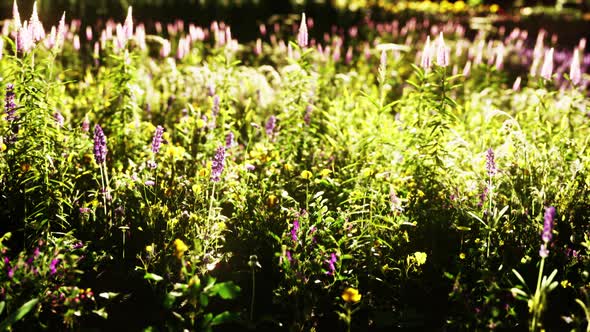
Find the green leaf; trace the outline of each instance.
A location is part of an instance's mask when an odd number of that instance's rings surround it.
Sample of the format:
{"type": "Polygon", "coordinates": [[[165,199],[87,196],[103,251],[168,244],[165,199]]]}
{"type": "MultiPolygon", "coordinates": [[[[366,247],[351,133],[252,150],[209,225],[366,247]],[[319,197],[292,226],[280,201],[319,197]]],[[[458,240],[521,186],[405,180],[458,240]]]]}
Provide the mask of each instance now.
{"type": "Polygon", "coordinates": [[[32,310],[36,306],[39,301],[36,297],[24,304],[7,318],[0,324],[0,331],[4,331],[20,320],[32,310]]]}
{"type": "Polygon", "coordinates": [[[225,311],[217,315],[211,320],[210,325],[213,326],[219,325],[230,321],[235,320],[239,317],[236,313],[225,311]]]}
{"type": "Polygon", "coordinates": [[[6,303],[4,302],[6,301],[2,301],[1,303],[0,301],[0,313],[1,315],[3,311],[4,311],[6,303]]]}
{"type": "Polygon", "coordinates": [[[211,295],[211,296],[218,295],[223,299],[232,299],[236,297],[239,293],[241,291],[240,287],[236,285],[231,282],[226,282],[222,283],[216,284],[215,285],[211,287],[209,291],[211,295]]]}
{"type": "Polygon", "coordinates": [[[101,317],[101,318],[106,319],[108,318],[108,314],[105,309],[106,308],[101,308],[97,310],[93,310],[92,312],[96,314],[101,317]]]}
{"type": "Polygon", "coordinates": [[[153,280],[157,282],[161,281],[164,279],[160,276],[152,273],[147,273],[144,275],[144,279],[149,280],[153,280]]]}

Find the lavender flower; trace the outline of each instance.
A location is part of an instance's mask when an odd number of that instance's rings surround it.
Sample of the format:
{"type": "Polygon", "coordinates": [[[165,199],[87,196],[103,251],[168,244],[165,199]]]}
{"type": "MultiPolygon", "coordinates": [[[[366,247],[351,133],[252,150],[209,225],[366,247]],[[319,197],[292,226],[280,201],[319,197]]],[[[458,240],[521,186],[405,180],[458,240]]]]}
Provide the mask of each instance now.
{"type": "Polygon", "coordinates": [[[154,154],[157,154],[159,151],[161,146],[164,129],[162,126],[158,125],[155,132],[152,142],[152,146],[151,149],[154,154]]]}
{"type": "Polygon", "coordinates": [[[235,143],[234,139],[235,139],[234,133],[230,131],[226,136],[225,140],[226,144],[226,149],[229,149],[233,147],[235,143]]]}
{"type": "Polygon", "coordinates": [[[57,266],[60,262],[60,260],[56,258],[52,260],[49,267],[50,271],[51,276],[52,275],[56,274],[57,270],[57,266]]]}
{"type": "Polygon", "coordinates": [[[219,182],[221,178],[221,175],[223,171],[225,162],[225,147],[223,146],[219,146],[216,151],[215,155],[212,162],[211,171],[211,180],[215,182],[219,182]]]}
{"type": "Polygon", "coordinates": [[[571,62],[570,71],[569,75],[573,85],[577,85],[580,83],[581,79],[581,72],[579,54],[579,50],[576,48],[574,51],[571,62]]]}
{"type": "Polygon", "coordinates": [[[107,139],[103,132],[102,128],[96,123],[94,133],[94,151],[95,159],[98,164],[104,163],[106,159],[107,153],[108,152],[106,142],[107,144],[107,139]]]}
{"type": "Polygon", "coordinates": [[[337,257],[335,253],[331,253],[330,260],[327,261],[327,262],[329,266],[329,271],[326,272],[326,274],[331,275],[333,275],[335,271],[335,264],[337,261],[337,257]]]}
{"type": "Polygon", "coordinates": [[[541,77],[542,77],[547,80],[550,80],[552,75],[553,69],[553,56],[554,50],[552,47],[550,50],[545,53],[545,58],[542,66],[541,73],[541,77]]]}
{"type": "Polygon", "coordinates": [[[308,33],[305,13],[303,13],[302,16],[301,22],[297,38],[298,44],[301,48],[304,48],[308,46],[308,33]]]}
{"type": "Polygon", "coordinates": [[[87,132],[89,131],[89,127],[90,123],[89,122],[88,117],[85,117],[82,123],[81,128],[82,126],[82,131],[87,132]]]}
{"type": "Polygon", "coordinates": [[[53,115],[54,118],[56,122],[59,127],[63,127],[64,123],[64,118],[59,111],[56,111],[53,115]]]}
{"type": "Polygon", "coordinates": [[[213,96],[213,102],[212,111],[213,117],[217,117],[219,113],[220,109],[220,98],[217,94],[213,96]]]}
{"type": "Polygon", "coordinates": [[[486,159],[486,169],[489,176],[492,177],[497,174],[497,169],[495,161],[494,153],[491,147],[487,150],[486,159]]]}
{"type": "Polygon", "coordinates": [[[515,80],[513,84],[512,90],[514,91],[518,91],[520,90],[521,82],[521,78],[519,75],[515,80]]]}
{"type": "Polygon", "coordinates": [[[155,184],[156,183],[152,180],[146,180],[144,184],[147,186],[154,186],[155,184]]]}
{"type": "Polygon", "coordinates": [[[272,135],[274,132],[276,124],[276,117],[273,115],[271,115],[271,116],[268,120],[265,126],[265,131],[268,136],[272,136],[272,135]]]}
{"type": "Polygon", "coordinates": [[[437,41],[437,65],[441,67],[447,67],[449,64],[449,50],[445,44],[442,31],[441,31],[439,35],[439,37],[437,41]]]}
{"type": "Polygon", "coordinates": [[[7,121],[14,121],[16,118],[15,112],[16,112],[15,96],[14,89],[14,85],[12,84],[7,84],[6,88],[5,105],[5,109],[6,117],[7,121]]]}
{"type": "Polygon", "coordinates": [[[425,42],[421,57],[421,67],[425,70],[423,71],[427,71],[430,69],[432,62],[432,48],[430,40],[430,36],[428,36],[426,42],[425,42]]]}
{"type": "Polygon", "coordinates": [[[291,230],[291,237],[294,242],[295,242],[299,239],[298,238],[297,234],[300,226],[299,221],[297,218],[293,223],[293,226],[291,230]]]}
{"type": "Polygon", "coordinates": [[[542,234],[542,239],[545,243],[546,244],[551,241],[552,237],[553,222],[555,218],[556,212],[556,211],[555,207],[550,207],[546,208],[544,216],[544,226],[542,234]]]}

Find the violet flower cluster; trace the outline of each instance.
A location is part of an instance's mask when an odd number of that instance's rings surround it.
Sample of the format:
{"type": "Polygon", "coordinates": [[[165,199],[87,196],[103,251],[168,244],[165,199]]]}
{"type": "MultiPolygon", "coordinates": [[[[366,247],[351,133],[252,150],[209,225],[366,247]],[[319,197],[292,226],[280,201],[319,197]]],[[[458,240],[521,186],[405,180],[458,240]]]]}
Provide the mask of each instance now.
{"type": "Polygon", "coordinates": [[[100,125],[96,124],[94,132],[94,153],[95,159],[98,164],[104,163],[108,152],[107,145],[107,139],[100,125]]]}
{"type": "Polygon", "coordinates": [[[217,148],[215,155],[212,161],[211,170],[211,180],[215,182],[219,182],[221,179],[221,175],[223,171],[225,162],[225,147],[222,145],[217,148]]]}
{"type": "Polygon", "coordinates": [[[14,85],[12,84],[7,84],[6,88],[5,105],[6,120],[9,121],[14,121],[16,118],[15,111],[16,113],[16,105],[15,100],[14,85]]]}
{"type": "Polygon", "coordinates": [[[547,258],[549,251],[547,247],[552,238],[552,233],[554,221],[556,215],[556,211],[555,207],[551,206],[551,207],[546,208],[544,216],[544,224],[543,231],[541,237],[543,241],[539,253],[542,258],[547,258]]]}

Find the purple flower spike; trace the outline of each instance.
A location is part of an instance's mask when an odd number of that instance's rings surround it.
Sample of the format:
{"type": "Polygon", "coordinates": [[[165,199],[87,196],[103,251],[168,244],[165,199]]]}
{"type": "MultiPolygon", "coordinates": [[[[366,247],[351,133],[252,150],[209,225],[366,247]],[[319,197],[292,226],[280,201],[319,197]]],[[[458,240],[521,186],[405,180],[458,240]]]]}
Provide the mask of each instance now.
{"type": "Polygon", "coordinates": [[[50,269],[50,274],[53,275],[57,272],[57,266],[60,262],[60,260],[56,258],[52,260],[49,267],[50,269]]]}
{"type": "Polygon", "coordinates": [[[215,182],[219,182],[221,179],[221,175],[223,171],[225,162],[225,147],[223,146],[219,146],[216,151],[216,153],[213,159],[211,169],[211,180],[215,182]]]}
{"type": "Polygon", "coordinates": [[[154,154],[157,154],[159,151],[161,146],[164,129],[163,127],[158,125],[155,132],[152,143],[152,145],[151,149],[154,154]]]}
{"type": "Polygon", "coordinates": [[[297,235],[300,225],[298,220],[296,219],[293,223],[293,227],[291,231],[291,237],[294,242],[295,242],[298,240],[298,236],[297,235]]]}
{"type": "Polygon", "coordinates": [[[553,223],[554,220],[556,215],[556,211],[555,207],[550,207],[546,208],[544,216],[544,226],[542,235],[542,239],[545,243],[546,244],[551,241],[552,237],[553,223]]]}
{"type": "Polygon", "coordinates": [[[486,158],[486,169],[489,176],[492,177],[497,174],[497,169],[493,150],[490,147],[487,151],[486,158]]]}
{"type": "Polygon", "coordinates": [[[335,253],[331,253],[330,260],[327,261],[329,266],[329,271],[327,271],[328,276],[329,275],[333,275],[335,271],[335,264],[337,261],[337,257],[335,253]]]}
{"type": "Polygon", "coordinates": [[[100,164],[105,162],[108,151],[106,143],[107,143],[107,139],[100,125],[96,124],[94,132],[94,152],[96,163],[100,164]]]}
{"type": "Polygon", "coordinates": [[[297,38],[298,44],[301,48],[304,48],[308,46],[308,32],[305,13],[303,13],[302,16],[301,22],[297,38]]]}
{"type": "Polygon", "coordinates": [[[219,95],[215,95],[214,94],[213,99],[212,113],[214,117],[217,117],[219,113],[220,109],[220,99],[219,95]]]}
{"type": "Polygon", "coordinates": [[[271,116],[268,120],[265,126],[265,131],[268,136],[272,136],[272,135],[274,132],[276,124],[276,117],[273,115],[271,115],[271,116]]]}
{"type": "Polygon", "coordinates": [[[235,144],[235,137],[233,133],[233,132],[230,131],[226,136],[225,140],[226,142],[226,149],[228,149],[232,148],[235,144]]]}
{"type": "Polygon", "coordinates": [[[9,121],[14,121],[16,118],[15,114],[16,110],[14,87],[14,85],[12,84],[7,84],[6,88],[5,105],[6,120],[9,121]]]}

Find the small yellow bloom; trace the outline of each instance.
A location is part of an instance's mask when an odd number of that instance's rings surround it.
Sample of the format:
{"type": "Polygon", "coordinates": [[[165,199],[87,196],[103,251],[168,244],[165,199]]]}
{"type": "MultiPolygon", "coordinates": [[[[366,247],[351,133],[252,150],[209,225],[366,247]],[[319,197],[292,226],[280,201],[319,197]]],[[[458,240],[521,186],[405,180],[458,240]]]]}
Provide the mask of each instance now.
{"type": "Polygon", "coordinates": [[[287,171],[291,171],[293,170],[293,166],[290,166],[292,165],[286,163],[286,164],[283,165],[284,170],[287,171]]]}
{"type": "Polygon", "coordinates": [[[2,152],[6,150],[7,148],[7,147],[4,143],[0,143],[0,152],[2,152]]]}
{"type": "Polygon", "coordinates": [[[560,281],[562,282],[560,283],[563,288],[571,287],[572,284],[567,280],[562,280],[564,281],[560,281]]]}
{"type": "Polygon", "coordinates": [[[303,179],[307,180],[311,179],[313,175],[310,171],[305,170],[301,172],[300,177],[303,179]]]}
{"type": "Polygon", "coordinates": [[[499,5],[495,4],[493,4],[489,7],[489,11],[492,13],[494,13],[498,12],[499,8],[500,8],[499,5]]]}
{"type": "Polygon", "coordinates": [[[359,294],[358,290],[348,287],[350,288],[346,288],[342,294],[342,298],[345,302],[350,303],[355,303],[360,301],[362,296],[363,295],[359,294]]]}
{"type": "Polygon", "coordinates": [[[188,249],[188,247],[182,240],[178,239],[177,238],[174,242],[175,250],[175,256],[179,259],[181,259],[184,254],[188,249]]]}
{"type": "Polygon", "coordinates": [[[330,169],[324,169],[319,173],[322,177],[326,177],[328,176],[333,172],[330,169]]]}
{"type": "Polygon", "coordinates": [[[272,195],[272,194],[268,196],[267,201],[267,205],[270,207],[274,207],[277,203],[278,199],[276,195],[272,195]]]}
{"type": "Polygon", "coordinates": [[[466,254],[462,252],[461,254],[460,252],[459,258],[462,260],[466,258],[466,254]]]}
{"type": "Polygon", "coordinates": [[[147,246],[146,246],[145,250],[149,253],[153,253],[154,250],[153,245],[149,245],[147,246]]]}
{"type": "Polygon", "coordinates": [[[416,260],[416,264],[419,266],[422,265],[426,262],[427,256],[427,254],[423,252],[416,252],[415,251],[414,256],[416,260]]]}
{"type": "Polygon", "coordinates": [[[21,171],[24,173],[28,172],[30,169],[30,164],[26,163],[23,163],[21,166],[21,171]]]}

